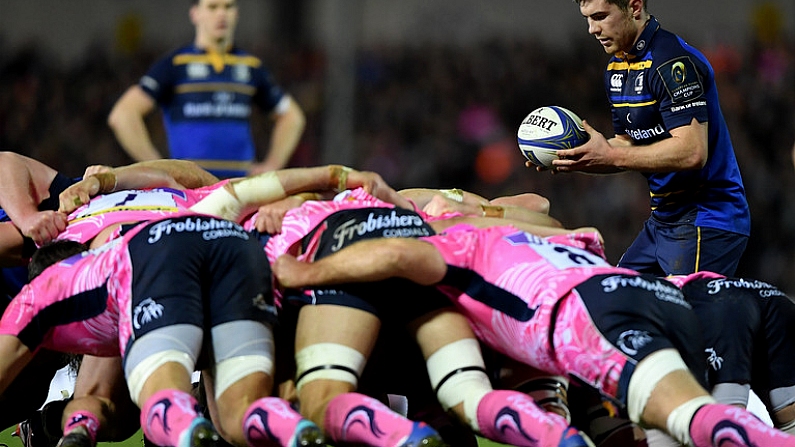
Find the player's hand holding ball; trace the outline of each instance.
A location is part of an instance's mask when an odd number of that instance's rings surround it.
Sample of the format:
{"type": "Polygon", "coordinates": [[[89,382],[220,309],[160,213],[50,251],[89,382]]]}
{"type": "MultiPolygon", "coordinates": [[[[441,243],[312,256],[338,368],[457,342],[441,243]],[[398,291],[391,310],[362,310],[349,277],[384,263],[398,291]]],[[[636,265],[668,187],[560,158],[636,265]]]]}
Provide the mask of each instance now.
{"type": "Polygon", "coordinates": [[[557,151],[561,149],[568,149],[579,146],[587,142],[590,137],[586,131],[582,121],[576,114],[565,108],[558,106],[547,106],[538,108],[527,115],[519,127],[517,134],[519,149],[531,164],[536,166],[541,170],[553,169],[552,161],[558,159],[557,151]]]}

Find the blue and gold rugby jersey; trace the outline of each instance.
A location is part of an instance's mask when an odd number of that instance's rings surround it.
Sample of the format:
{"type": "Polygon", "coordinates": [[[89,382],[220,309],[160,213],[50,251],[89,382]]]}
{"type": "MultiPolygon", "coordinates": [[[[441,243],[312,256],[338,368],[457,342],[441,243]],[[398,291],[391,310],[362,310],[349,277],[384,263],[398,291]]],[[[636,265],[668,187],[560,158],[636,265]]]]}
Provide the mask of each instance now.
{"type": "Polygon", "coordinates": [[[266,113],[273,112],[285,95],[284,91],[275,84],[270,73],[263,67],[260,59],[238,49],[222,54],[209,52],[192,44],[174,51],[155,63],[140,81],[141,88],[156,100],[162,109],[168,138],[171,158],[192,160],[219,177],[224,178],[244,175],[257,156],[250,128],[251,105],[256,104],[266,113]]]}
{"type": "Polygon", "coordinates": [[[675,222],[696,211],[695,225],[750,235],[750,214],[740,173],[727,127],[720,108],[713,69],[703,54],[683,41],[680,37],[661,28],[653,16],[625,59],[614,56],[609,62],[605,75],[606,90],[611,104],[615,135],[628,135],[637,145],[645,145],[670,137],[669,130],[690,124],[694,117],[701,123],[708,122],[708,161],[703,169],[666,173],[644,173],[650,187],[652,216],[666,222],[675,222]]]}

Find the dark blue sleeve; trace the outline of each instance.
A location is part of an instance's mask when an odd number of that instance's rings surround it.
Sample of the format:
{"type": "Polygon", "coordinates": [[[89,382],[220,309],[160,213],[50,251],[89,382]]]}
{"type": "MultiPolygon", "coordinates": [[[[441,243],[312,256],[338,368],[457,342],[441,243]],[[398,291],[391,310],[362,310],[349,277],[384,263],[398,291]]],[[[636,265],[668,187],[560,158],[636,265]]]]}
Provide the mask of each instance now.
{"type": "Polygon", "coordinates": [[[276,84],[271,73],[266,69],[261,66],[254,69],[254,75],[256,91],[253,100],[261,109],[267,113],[271,112],[283,98],[285,94],[281,87],[276,84]]]}
{"type": "Polygon", "coordinates": [[[661,59],[655,70],[651,73],[650,86],[659,102],[659,110],[665,126],[669,130],[691,124],[694,117],[700,123],[708,122],[708,112],[706,92],[710,83],[714,82],[711,68],[705,60],[700,59],[701,55],[691,48],[685,47],[683,42],[678,41],[669,45],[675,49],[666,57],[661,59]]]}
{"type": "Polygon", "coordinates": [[[154,63],[146,74],[139,80],[139,86],[159,104],[168,103],[173,98],[177,67],[173,63],[173,53],[154,63]]]}

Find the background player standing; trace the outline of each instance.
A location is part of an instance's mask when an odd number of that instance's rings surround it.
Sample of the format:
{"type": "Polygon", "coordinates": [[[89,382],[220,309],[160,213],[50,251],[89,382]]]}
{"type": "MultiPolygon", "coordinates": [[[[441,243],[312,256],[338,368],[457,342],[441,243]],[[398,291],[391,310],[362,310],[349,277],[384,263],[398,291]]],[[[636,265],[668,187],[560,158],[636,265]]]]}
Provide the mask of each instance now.
{"type": "Polygon", "coordinates": [[[170,157],[192,160],[219,177],[233,177],[259,173],[286,167],[305,128],[305,116],[299,105],[276,84],[260,59],[235,47],[233,40],[239,12],[236,0],[194,0],[190,10],[190,18],[196,29],[194,42],[170,53],[155,63],[137,85],[131,86],[115,104],[108,118],[108,123],[122,147],[136,161],[162,158],[162,154],[155,148],[143,119],[159,105],[163,109],[165,128],[168,136],[170,157]],[[252,103],[275,118],[268,155],[263,162],[256,162],[256,148],[252,137],[250,120],[252,103]]]}

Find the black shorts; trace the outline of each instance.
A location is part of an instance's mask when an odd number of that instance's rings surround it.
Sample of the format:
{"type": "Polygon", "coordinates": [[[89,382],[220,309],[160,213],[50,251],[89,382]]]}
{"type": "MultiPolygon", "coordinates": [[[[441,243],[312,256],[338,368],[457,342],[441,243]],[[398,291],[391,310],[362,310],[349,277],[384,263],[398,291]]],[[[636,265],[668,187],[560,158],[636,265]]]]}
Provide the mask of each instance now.
{"type": "Polygon", "coordinates": [[[159,221],[149,224],[131,239],[129,245],[132,267],[132,295],[131,312],[133,340],[157,328],[178,324],[187,324],[200,327],[207,331],[218,325],[232,321],[249,320],[274,323],[277,315],[273,301],[270,266],[256,235],[231,222],[204,216],[189,216],[159,221]]]}
{"type": "Polygon", "coordinates": [[[621,376],[622,390],[626,389],[635,365],[647,356],[662,349],[674,348],[678,351],[688,367],[702,385],[706,385],[706,375],[703,357],[703,341],[699,321],[677,286],[652,275],[597,275],[580,284],[574,289],[580,296],[598,330],[612,344],[635,361],[626,364],[621,376]],[[627,279],[612,291],[606,291],[605,278],[627,279]]]}
{"type": "MultiPolygon", "coordinates": [[[[372,283],[347,284],[303,290],[299,293],[287,293],[288,301],[298,304],[330,304],[356,308],[373,314],[382,319],[387,316],[399,323],[404,323],[435,310],[451,306],[449,299],[434,288],[421,286],[407,280],[396,278],[372,283]],[[407,297],[411,297],[411,304],[407,304],[407,297]],[[416,299],[419,295],[425,299],[416,299]]],[[[415,212],[399,208],[362,208],[338,211],[330,216],[304,239],[302,250],[313,259],[320,259],[361,240],[380,238],[429,236],[434,234],[432,228],[415,212]]]]}
{"type": "Polygon", "coordinates": [[[707,349],[708,378],[710,386],[725,383],[749,384],[764,403],[768,404],[771,390],[795,386],[795,303],[776,287],[760,281],[732,278],[722,279],[699,279],[686,284],[683,288],[686,298],[692,303],[698,317],[702,322],[707,349]]]}

